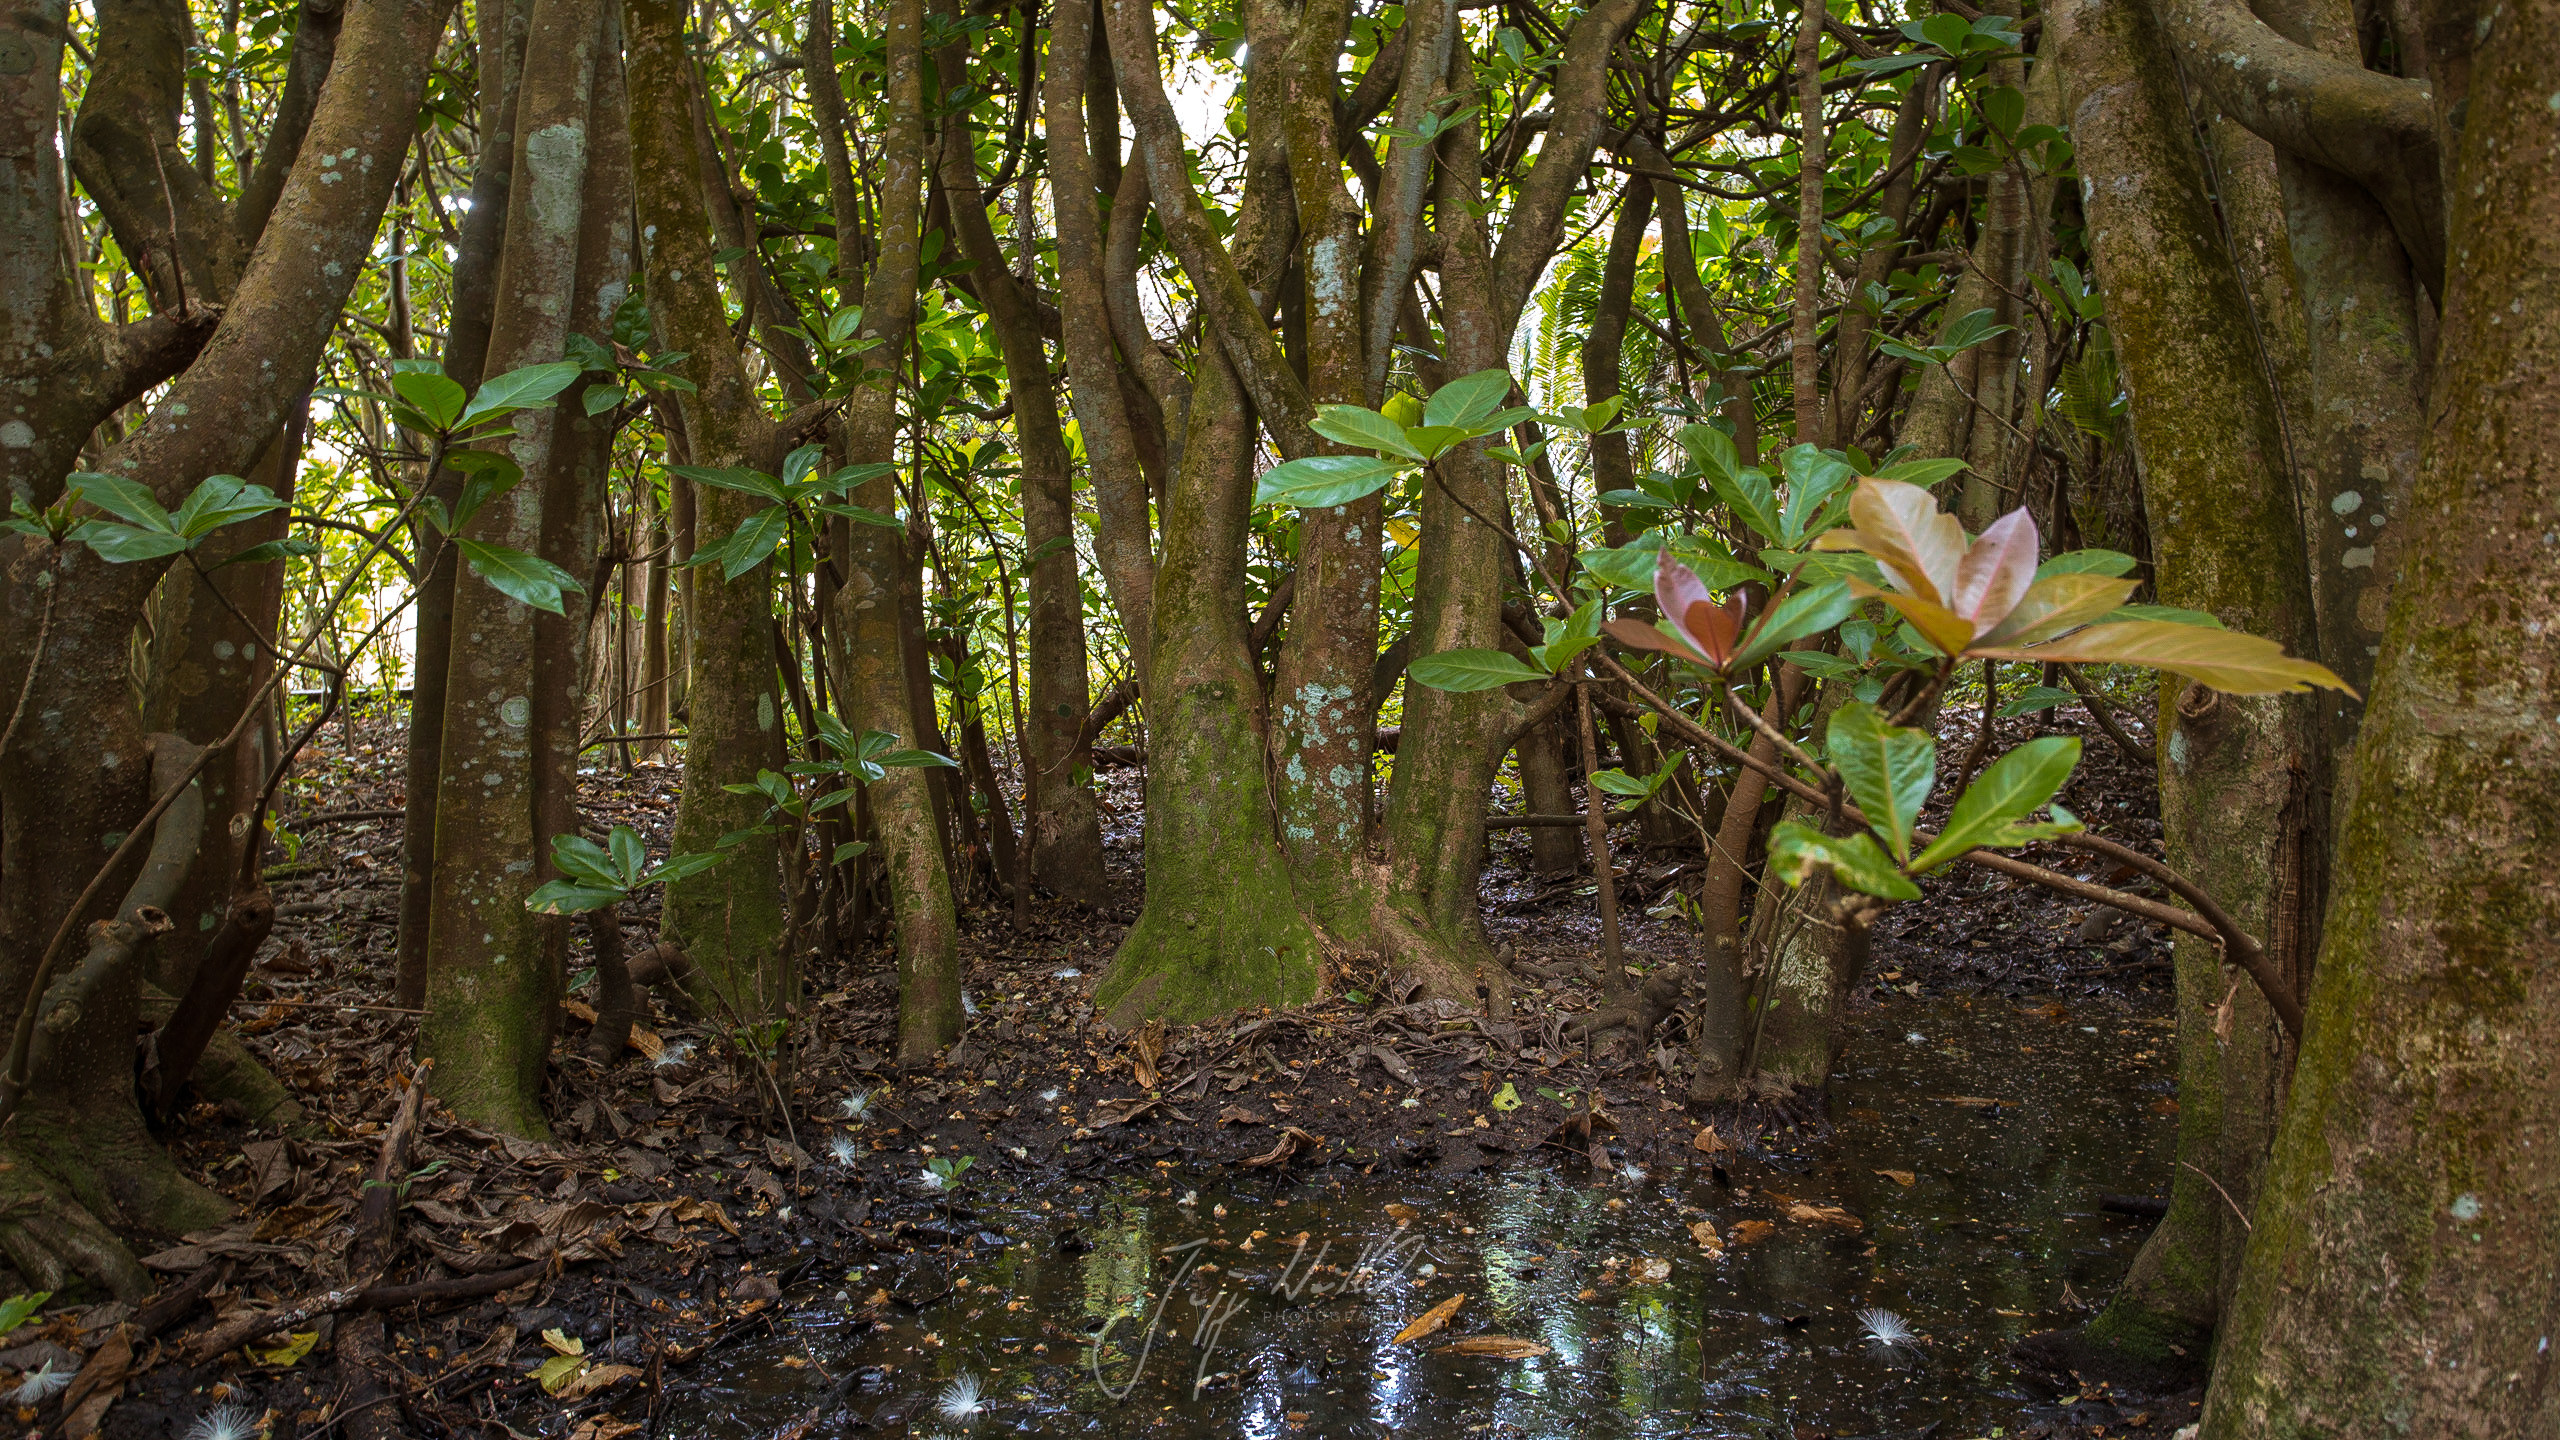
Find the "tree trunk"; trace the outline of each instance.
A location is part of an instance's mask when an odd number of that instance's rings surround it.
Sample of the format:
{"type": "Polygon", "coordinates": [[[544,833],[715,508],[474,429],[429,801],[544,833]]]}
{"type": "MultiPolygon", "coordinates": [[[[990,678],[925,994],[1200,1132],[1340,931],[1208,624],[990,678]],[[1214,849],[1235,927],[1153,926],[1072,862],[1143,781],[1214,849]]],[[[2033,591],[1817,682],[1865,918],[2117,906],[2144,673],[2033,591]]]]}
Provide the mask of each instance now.
{"type": "MultiPolygon", "coordinates": [[[[684,0],[635,0],[626,6],[632,149],[652,316],[668,346],[688,353],[683,369],[699,390],[682,397],[685,439],[694,465],[775,471],[780,462],[776,432],[747,378],[718,290],[691,107],[693,63],[684,46],[684,0]]],[[[723,836],[762,825],[767,805],[759,795],[730,793],[773,764],[780,722],[771,621],[771,566],[769,561],[731,581],[707,570],[692,572],[686,599],[689,735],[672,845],[676,852],[709,853],[723,836]]],[[[724,863],[668,885],[663,909],[665,936],[682,946],[695,965],[689,983],[698,1001],[734,1026],[777,1014],[798,999],[795,957],[784,953],[779,850],[772,835],[753,835],[730,847],[724,863]]],[[[756,497],[682,482],[692,492],[697,545],[729,534],[762,508],[756,497]]]]}
{"type": "MultiPolygon", "coordinates": [[[[961,981],[952,888],[924,771],[895,768],[866,790],[896,924],[899,1056],[901,1064],[927,1063],[962,1030],[961,981]]],[[[893,0],[886,16],[886,76],[878,158],[880,213],[876,260],[866,284],[862,334],[882,341],[872,355],[893,377],[907,361],[917,306],[926,151],[921,0],[893,0]]],[[[858,731],[883,731],[915,744],[920,723],[907,688],[900,610],[912,539],[873,525],[852,525],[844,541],[844,583],[835,596],[840,653],[831,658],[834,687],[849,726],[858,731]]],[[[897,416],[892,385],[857,386],[841,425],[845,459],[855,464],[891,461],[896,456],[897,416]]],[[[856,490],[853,503],[887,512],[899,506],[895,480],[885,475],[856,490]]]]}
{"type": "MultiPolygon", "coordinates": [[[[2276,639],[2298,654],[2316,641],[2302,538],[2267,361],[2254,342],[2248,298],[2217,224],[2170,55],[2144,6],[2127,0],[2073,0],[2048,15],[2070,92],[2065,104],[2080,151],[2093,259],[2124,371],[2147,508],[2156,525],[2158,595],[2166,603],[2210,611],[2235,630],[2276,639]]],[[[2178,937],[2181,1138],[2170,1211],[2140,1253],[2124,1286],[2076,1344],[2091,1364],[2174,1369],[2201,1351],[2235,1271],[2242,1230],[2230,1207],[2251,1205],[2287,1067],[2281,1031],[2252,985],[2232,983],[2212,946],[2178,937]],[[2222,1045],[2214,1019],[2227,1003],[2231,1044],[2222,1045]]],[[[2232,916],[2266,945],[2277,970],[2300,982],[2316,930],[2327,811],[2316,703],[2308,696],[2246,698],[2164,684],[2159,719],[2163,829],[2169,864],[2207,881],[2232,916]]]]}
{"type": "MultiPolygon", "coordinates": [[[[437,1061],[438,1091],[457,1117],[507,1134],[546,1136],[542,1086],[560,983],[552,951],[560,922],[527,909],[527,899],[550,873],[549,842],[559,818],[544,804],[558,738],[558,692],[580,693],[561,621],[499,591],[475,572],[454,583],[452,659],[446,689],[425,1006],[417,1048],[437,1061]]],[[[619,189],[606,174],[607,132],[621,121],[600,106],[605,71],[617,66],[600,0],[535,0],[514,131],[522,203],[512,206],[496,284],[498,303],[487,367],[496,374],[557,359],[574,329],[609,341],[609,317],[594,314],[595,276],[581,274],[581,252],[590,230],[612,226],[612,212],[592,206],[619,189]]],[[[598,439],[572,388],[551,406],[517,414],[506,448],[525,478],[462,526],[467,538],[548,557],[546,512],[575,508],[600,461],[598,439]]],[[[571,706],[567,745],[575,751],[576,714],[571,706]]]]}
{"type": "Polygon", "coordinates": [[[2548,1385],[2547,1279],[2560,1265],[2560,1235],[2549,1222],[2554,1189],[2552,1056],[2560,1047],[2552,968],[2540,961],[2560,916],[2549,874],[2560,773],[2551,717],[2560,713],[2560,566],[2545,535],[2560,456],[2560,341],[2548,255],[2536,239],[2560,213],[2560,66],[2541,39],[2560,18],[2547,1],[2487,13],[2467,90],[2436,97],[2460,116],[2442,336],[2425,465],[2404,507],[2410,529],[2354,762],[2356,773],[2294,1095],[2263,1186],[2203,1423],[2207,1436],[2538,1435],[2560,1424],[2560,1399],[2548,1385]]]}

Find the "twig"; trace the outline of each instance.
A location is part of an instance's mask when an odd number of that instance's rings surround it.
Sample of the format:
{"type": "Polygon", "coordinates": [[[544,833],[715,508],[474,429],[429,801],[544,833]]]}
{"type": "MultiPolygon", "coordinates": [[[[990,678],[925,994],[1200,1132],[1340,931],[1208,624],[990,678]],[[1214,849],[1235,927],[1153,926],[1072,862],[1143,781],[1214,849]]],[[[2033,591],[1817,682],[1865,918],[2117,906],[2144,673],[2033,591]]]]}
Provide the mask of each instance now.
{"type": "Polygon", "coordinates": [[[50,620],[56,595],[60,587],[58,582],[44,584],[44,598],[34,647],[20,691],[5,729],[0,727],[0,756],[5,754],[25,709],[38,671],[42,662],[44,649],[49,635],[50,620]]]}
{"type": "Polygon", "coordinates": [[[2230,1207],[2246,1231],[2253,1231],[2254,1227],[2247,1216],[2229,1194],[2212,1175],[2190,1162],[2181,1159],[2180,1164],[2208,1181],[2230,1207]]]}
{"type": "Polygon", "coordinates": [[[2084,676],[2077,665],[2065,663],[2057,666],[2071,687],[2082,699],[2084,707],[2111,741],[2129,758],[2146,767],[2157,767],[2157,753],[2133,739],[2122,727],[2108,702],[2084,676]]]}

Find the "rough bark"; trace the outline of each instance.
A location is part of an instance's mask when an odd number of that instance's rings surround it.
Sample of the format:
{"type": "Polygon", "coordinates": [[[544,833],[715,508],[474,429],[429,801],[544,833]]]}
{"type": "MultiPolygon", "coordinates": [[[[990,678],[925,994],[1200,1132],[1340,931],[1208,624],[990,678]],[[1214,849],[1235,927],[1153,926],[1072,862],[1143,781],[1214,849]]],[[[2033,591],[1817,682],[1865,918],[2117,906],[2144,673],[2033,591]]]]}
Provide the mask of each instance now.
{"type": "MultiPolygon", "coordinates": [[[[923,772],[897,768],[867,790],[895,920],[899,991],[899,1057],[902,1063],[922,1064],[960,1035],[963,1021],[952,888],[923,772]]],[[[880,201],[877,258],[866,285],[862,334],[880,339],[873,362],[894,372],[906,362],[917,305],[925,158],[922,0],[894,0],[886,15],[886,78],[878,164],[880,201]]],[[[880,527],[856,524],[844,538],[844,584],[835,597],[840,652],[831,658],[834,687],[850,728],[892,733],[913,744],[919,725],[907,695],[899,609],[908,568],[903,549],[914,541],[880,527]]],[[[894,389],[878,384],[856,388],[843,418],[842,441],[848,463],[883,462],[896,457],[897,419],[894,389]]],[[[897,486],[885,475],[855,491],[854,503],[885,511],[897,508],[897,486]]]]}
{"type": "MultiPolygon", "coordinates": [[[[1057,388],[1030,296],[1011,270],[988,220],[977,168],[974,136],[959,117],[945,121],[939,176],[961,251],[975,262],[974,287],[1004,357],[1013,409],[1012,424],[1019,450],[1024,544],[1037,558],[1027,569],[1029,676],[1025,738],[1036,795],[1030,799],[1032,872],[1055,894],[1089,906],[1107,900],[1098,813],[1080,741],[1090,703],[1082,584],[1074,534],[1071,465],[1060,423],[1057,388]]],[[[966,75],[966,47],[954,44],[935,57],[947,89],[966,75]]],[[[916,703],[920,722],[931,704],[929,689],[916,703]]],[[[1052,147],[1064,154],[1080,150],[1053,135],[1052,147]]]]}
{"type": "MultiPolygon", "coordinates": [[[[2241,283],[2211,207],[2174,71],[2147,10],[2127,0],[2075,0],[2047,17],[2069,86],[2066,108],[2082,165],[2093,260],[2124,369],[2147,509],[2155,524],[2158,593],[2164,602],[2212,612],[2232,628],[2301,648],[2313,639],[2312,602],[2277,410],[2241,283]]],[[[2251,1204],[2284,1074],[2280,1031],[2252,986],[2230,983],[2213,948],[2181,936],[2176,961],[2180,1011],[2181,1155],[2169,1213],[2138,1256],[2128,1281],[2083,1337],[2116,1363],[2167,1367],[2198,1354],[2233,1275],[2241,1229],[2215,1183],[2243,1208],[2251,1204]],[[2231,1005],[2229,1048],[2215,1035],[2215,1011],[2231,1005]]],[[[2315,706],[2305,697],[2233,698],[2191,686],[2163,685],[2159,718],[2163,827],[2169,864],[2209,880],[2224,907],[2266,946],[2273,964],[2299,984],[2318,921],[2318,856],[2326,825],[2315,706]]]]}
{"type": "Polygon", "coordinates": [[[2560,343],[2552,270],[2538,238],[2560,214],[2560,68],[2545,40],[2560,16],[2543,0],[2484,13],[2456,164],[2441,351],[2424,470],[2405,510],[2412,529],[2354,762],[2357,774],[2295,1092],[2263,1191],[2203,1423],[2206,1435],[2289,1437],[2397,1433],[2479,1437],[2548,1434],[2560,1423],[2560,1394],[2548,1385],[2549,1277],[2560,1268],[2560,1233],[2549,1223],[2560,1182],[2548,1141],[2555,1126],[2553,969],[2539,960],[2560,913],[2549,865],[2559,804],[2560,567],[2546,538],[2560,454],[2560,343]]]}
{"type": "MultiPolygon", "coordinates": [[[[682,397],[685,437],[693,465],[776,470],[779,435],[750,385],[716,285],[709,214],[702,194],[692,112],[693,66],[684,46],[686,8],[681,0],[634,0],[625,8],[633,158],[651,314],[669,348],[688,353],[682,369],[699,389],[682,397]]],[[[771,767],[780,724],[767,562],[729,582],[716,572],[696,570],[686,598],[689,736],[672,847],[681,852],[709,853],[722,836],[761,824],[766,804],[758,796],[733,794],[723,786],[752,783],[759,769],[771,767]]],[[[664,928],[696,963],[689,987],[706,1007],[738,1024],[778,1013],[797,998],[795,958],[783,952],[778,847],[771,835],[757,835],[732,846],[724,863],[667,886],[664,928]]],[[[762,507],[756,497],[684,482],[693,492],[696,525],[702,537],[726,536],[762,507]]]]}
{"type": "MultiPolygon", "coordinates": [[[[556,823],[541,804],[557,724],[547,695],[562,668],[574,693],[578,677],[534,609],[468,572],[456,581],[435,836],[435,869],[420,1054],[437,1060],[441,1096],[459,1118],[509,1134],[547,1135],[540,1090],[560,983],[552,952],[557,920],[528,910],[526,900],[549,873],[548,845],[556,823]]],[[[590,225],[610,225],[612,216],[587,209],[592,192],[611,188],[600,174],[606,119],[595,107],[600,72],[611,64],[601,0],[535,0],[514,133],[516,197],[497,274],[498,302],[487,362],[493,374],[557,360],[573,329],[610,340],[610,319],[578,306],[581,250],[590,225]]],[[[464,537],[533,554],[545,553],[546,512],[558,496],[578,498],[593,469],[574,386],[554,405],[517,414],[504,446],[525,477],[464,524],[464,537]]]]}

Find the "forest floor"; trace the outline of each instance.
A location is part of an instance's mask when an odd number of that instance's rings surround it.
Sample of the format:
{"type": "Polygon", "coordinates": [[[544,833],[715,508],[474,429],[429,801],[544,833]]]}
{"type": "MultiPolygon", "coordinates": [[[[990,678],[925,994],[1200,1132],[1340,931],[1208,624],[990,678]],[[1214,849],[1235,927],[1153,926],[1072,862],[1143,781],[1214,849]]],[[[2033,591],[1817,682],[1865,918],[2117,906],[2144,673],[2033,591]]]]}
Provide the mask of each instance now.
{"type": "MultiPolygon", "coordinates": [[[[1776,1097],[1694,1113],[1652,1058],[1604,1073],[1568,1031],[1605,998],[1591,882],[1528,875],[1526,839],[1497,834],[1485,885],[1486,927],[1520,976],[1510,1015],[1403,1001],[1391,976],[1343,975],[1314,1006],[1164,1032],[1111,1032],[1090,997],[1140,899],[1140,775],[1122,768],[1101,773],[1116,903],[1102,912],[1043,900],[1026,932],[995,906],[971,914],[964,945],[971,1028],[929,1073],[892,1069],[894,998],[882,946],[820,972],[778,1114],[705,1028],[656,999],[631,1054],[602,1069],[584,1058],[574,1004],[552,1066],[547,1142],[477,1132],[431,1106],[417,1137],[393,1279],[453,1279],[546,1265],[506,1292],[392,1313],[386,1379],[417,1432],[588,1440],[655,1434],[688,1365],[766,1335],[811,1281],[868,1275],[856,1315],[922,1316],[989,1296],[969,1272],[1009,1246],[1076,1247],[1072,1222],[1043,1235],[1000,1234],[967,1199],[993,1186],[1065,1200],[1105,1181],[1162,1197],[1218,1179],[1390,1173],[1441,1181],[1530,1170],[1600,1186],[1600,1173],[1693,1171],[1730,1191],[1716,1254],[1784,1225],[1858,1225],[1838,1208],[1770,1189],[1832,1125],[1818,1097],[1776,1097]],[[934,1159],[968,1166],[954,1194],[925,1169],[934,1159]]],[[[324,1316],[199,1363],[188,1354],[192,1333],[341,1284],[353,1212],[404,1086],[415,1016],[387,1007],[399,876],[402,713],[375,708],[330,724],[304,755],[282,823],[299,848],[275,873],[282,919],[238,1009],[239,1029],[304,1108],[299,1128],[255,1130],[205,1105],[171,1138],[182,1165],[242,1208],[225,1228],[141,1246],[166,1287],[201,1292],[190,1313],[143,1312],[165,1334],[141,1344],[131,1308],[111,1303],[53,1309],[0,1343],[0,1374],[85,1367],[83,1384],[20,1415],[60,1434],[64,1405],[122,1389],[103,1419],[107,1437],[171,1436],[216,1405],[239,1405],[277,1440],[375,1432],[350,1406],[350,1367],[330,1361],[336,1319],[324,1316]],[[127,1358],[101,1366],[120,1334],[127,1358]]],[[[2158,1014],[2170,980],[2166,939],[2129,919],[2084,927],[2085,907],[1959,865],[1880,926],[1858,1013],[1912,1001],[1999,1002],[2057,1027],[2082,1003],[2128,1002],[2158,1014]]],[[[2061,799],[2095,828],[2156,851],[2159,826],[2149,777],[2068,706],[2006,729],[2088,730],[2085,763],[2061,799]]],[[[2059,1437],[2176,1429],[2196,1397],[2117,1397],[2065,1377],[2026,1378],[2008,1434],[2059,1437]]],[[[1629,955],[1637,968],[1688,962],[1694,941],[1667,894],[1696,868],[1689,856],[1643,856],[1625,824],[1617,832],[1629,955]]],[[[595,751],[582,798],[591,823],[634,825],[658,854],[671,824],[679,769],[647,761],[623,771],[595,751]]],[[[849,1380],[793,1434],[829,1421],[890,1427],[919,1402],[856,1394],[849,1380]]],[[[655,927],[646,912],[625,915],[634,950],[655,927]]],[[[1948,722],[1951,741],[1973,733],[1960,709],[1948,722]]],[[[2163,1096],[2174,1046],[2156,1051],[2163,1096]]]]}

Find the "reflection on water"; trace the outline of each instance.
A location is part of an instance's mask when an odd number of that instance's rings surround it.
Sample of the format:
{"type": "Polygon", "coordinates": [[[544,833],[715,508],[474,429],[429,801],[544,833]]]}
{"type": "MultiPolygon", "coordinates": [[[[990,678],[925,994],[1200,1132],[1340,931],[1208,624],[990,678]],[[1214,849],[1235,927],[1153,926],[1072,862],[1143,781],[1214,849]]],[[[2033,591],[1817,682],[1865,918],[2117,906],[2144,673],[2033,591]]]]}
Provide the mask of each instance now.
{"type": "Polygon", "coordinates": [[[780,1335],[703,1360],[672,1391],[663,1435],[711,1440],[853,1427],[1111,1436],[1751,1436],[1992,1433],[2024,1400],[2005,1352],[2016,1337],[2075,1319],[2120,1278],[2147,1224],[2096,1213],[2098,1192],[2164,1192],[2175,1122],[2163,1111],[2172,1034],[2150,1011],[2101,1006],[2030,1013],[1987,999],[1896,1006],[1868,1016],[1835,1085],[1831,1139],[1706,1157],[1692,1151],[1627,1157],[1642,1169],[1597,1177],[1565,1161],[1471,1178],[1319,1171],[1303,1184],[1244,1170],[1163,1168],[1106,1185],[973,1191],[963,1245],[876,1256],[876,1264],[798,1295],[780,1335]],[[962,1374],[985,1381],[983,1411],[946,1421],[934,1402],[962,1374]],[[1876,1343],[1858,1312],[1890,1310],[1916,1338],[1906,1345],[1876,1343]],[[1463,1294],[1443,1330],[1397,1344],[1407,1324],[1463,1294]],[[882,1289],[906,1300],[948,1294],[917,1309],[871,1302],[882,1289]],[[1721,1258],[1692,1232],[1712,1224],[1721,1258]],[[1496,1355],[1490,1336],[1528,1343],[1496,1355]]]}

